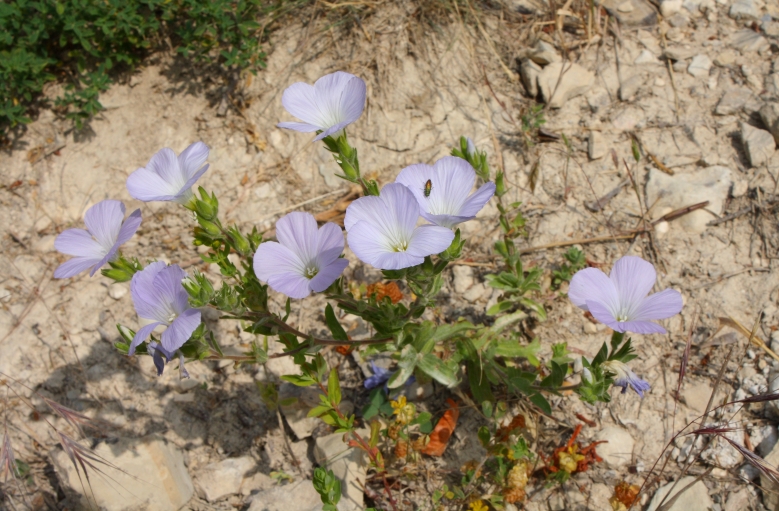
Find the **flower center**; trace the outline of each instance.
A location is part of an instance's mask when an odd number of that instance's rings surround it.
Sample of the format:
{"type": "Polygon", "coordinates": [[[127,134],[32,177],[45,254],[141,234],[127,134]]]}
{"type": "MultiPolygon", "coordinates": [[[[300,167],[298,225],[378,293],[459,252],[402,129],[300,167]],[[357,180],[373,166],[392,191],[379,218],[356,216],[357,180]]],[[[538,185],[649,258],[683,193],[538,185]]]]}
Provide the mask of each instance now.
{"type": "Polygon", "coordinates": [[[317,275],[319,270],[316,266],[310,266],[305,269],[304,274],[304,275],[307,279],[311,279],[317,275]]]}
{"type": "Polygon", "coordinates": [[[398,242],[392,246],[393,251],[396,252],[405,252],[408,248],[408,241],[404,240],[403,240],[399,242],[398,242]]]}

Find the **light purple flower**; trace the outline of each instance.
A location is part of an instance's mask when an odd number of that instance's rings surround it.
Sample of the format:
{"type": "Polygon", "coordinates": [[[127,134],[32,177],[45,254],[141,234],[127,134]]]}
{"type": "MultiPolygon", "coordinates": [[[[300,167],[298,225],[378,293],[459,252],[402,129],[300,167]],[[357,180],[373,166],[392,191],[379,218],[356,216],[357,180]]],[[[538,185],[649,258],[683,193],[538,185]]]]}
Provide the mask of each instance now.
{"type": "Polygon", "coordinates": [[[131,293],[138,316],[154,322],[140,328],[133,339],[127,354],[133,355],[137,346],[147,338],[158,325],[166,325],[167,329],[160,336],[160,347],[164,353],[171,355],[185,343],[201,322],[201,312],[189,306],[188,295],[181,282],[188,275],[177,265],[166,266],[164,262],[157,261],[151,264],[133,276],[131,283],[131,293]]]}
{"type": "Polygon", "coordinates": [[[54,278],[69,278],[91,268],[90,277],[104,265],[116,258],[119,247],[131,238],[138,228],[141,222],[141,213],[140,208],[134,211],[124,220],[125,207],[122,202],[114,200],[104,200],[89,208],[85,214],[84,219],[87,229],[69,229],[64,231],[56,238],[54,246],[58,251],[75,257],[59,266],[54,273],[54,278]]]}
{"type": "Polygon", "coordinates": [[[454,233],[449,229],[434,225],[416,226],[419,216],[419,206],[412,192],[404,184],[394,183],[385,186],[381,191],[380,196],[368,196],[358,199],[348,206],[344,221],[350,248],[360,260],[380,269],[394,270],[411,267],[422,263],[426,256],[442,252],[448,248],[454,237],[454,233]]]}
{"type": "Polygon", "coordinates": [[[597,268],[588,268],[578,271],[571,280],[568,295],[574,305],[592,314],[594,318],[618,332],[633,332],[642,334],[665,333],[664,327],[650,321],[668,318],[680,312],[683,306],[682,297],[678,291],[669,289],[647,296],[656,282],[656,273],[652,264],[637,256],[624,256],[616,262],[609,277],[597,268]]]}
{"type": "Polygon", "coordinates": [[[386,383],[392,375],[391,371],[380,366],[377,366],[372,360],[370,364],[373,375],[368,378],[364,381],[364,387],[367,389],[371,389],[386,383]]]}
{"type": "Polygon", "coordinates": [[[303,82],[294,83],[285,90],[282,97],[282,103],[286,111],[305,122],[281,122],[276,126],[302,132],[323,131],[313,140],[320,140],[330,135],[337,137],[340,131],[360,117],[363,111],[366,97],[366,86],[364,81],[360,78],[345,72],[339,71],[319,78],[313,86],[303,82]]]}
{"type": "Polygon", "coordinates": [[[467,154],[469,157],[473,157],[476,153],[476,148],[474,143],[472,139],[468,137],[466,137],[466,150],[467,154]]]}
{"type": "Polygon", "coordinates": [[[193,196],[191,188],[195,183],[210,166],[205,163],[209,154],[209,148],[202,142],[197,142],[190,145],[178,157],[170,148],[164,148],[154,154],[145,168],[139,168],[129,176],[126,183],[129,194],[134,198],[145,202],[156,201],[174,201],[185,205],[193,196]]]}
{"type": "Polygon", "coordinates": [[[279,242],[265,242],[259,246],[254,256],[254,270],[258,279],[269,284],[271,288],[292,298],[299,299],[307,297],[311,292],[321,292],[328,288],[342,273],[348,264],[347,260],[339,257],[344,249],[344,238],[341,229],[333,223],[327,223],[319,229],[313,214],[302,212],[292,212],[281,218],[276,225],[276,235],[279,242]]]}
{"type": "MultiPolygon", "coordinates": [[[[152,358],[157,371],[158,376],[162,376],[166,362],[170,362],[176,354],[174,353],[166,351],[158,342],[150,342],[147,349],[152,358]]],[[[191,377],[185,367],[185,359],[183,353],[179,352],[179,375],[180,379],[187,379],[191,377]]]]}
{"type": "Polygon", "coordinates": [[[439,160],[432,166],[425,164],[415,164],[403,169],[395,181],[408,187],[414,195],[421,209],[421,215],[430,222],[440,226],[451,228],[462,222],[473,219],[495,192],[497,186],[492,182],[487,182],[471,195],[471,191],[476,181],[476,174],[472,166],[463,158],[448,156],[439,160]],[[425,188],[429,180],[431,185],[429,190],[425,188]]]}
{"type": "Polygon", "coordinates": [[[645,392],[649,391],[651,387],[648,382],[640,378],[623,362],[616,360],[611,360],[601,364],[601,367],[606,371],[615,375],[614,385],[622,388],[622,394],[627,392],[628,387],[632,388],[642,399],[645,392]]]}

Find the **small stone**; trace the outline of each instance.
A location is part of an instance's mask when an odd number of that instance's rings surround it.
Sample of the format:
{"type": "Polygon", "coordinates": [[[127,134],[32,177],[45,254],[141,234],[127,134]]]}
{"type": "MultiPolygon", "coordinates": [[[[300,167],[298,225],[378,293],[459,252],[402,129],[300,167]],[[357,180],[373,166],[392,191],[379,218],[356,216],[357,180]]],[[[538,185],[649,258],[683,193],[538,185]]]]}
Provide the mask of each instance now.
{"type": "Polygon", "coordinates": [[[323,178],[327,187],[332,189],[336,189],[342,187],[344,183],[344,180],[336,176],[336,174],[333,170],[331,165],[319,164],[319,173],[323,178]]]}
{"type": "Polygon", "coordinates": [[[759,111],[761,119],[768,130],[772,135],[777,145],[779,145],[779,103],[774,101],[765,103],[759,111]]]}
{"type": "Polygon", "coordinates": [[[527,93],[529,97],[534,98],[538,96],[538,78],[543,68],[528,58],[523,58],[520,62],[520,76],[527,93]]]}
{"type": "Polygon", "coordinates": [[[612,125],[618,130],[625,131],[629,131],[637,127],[645,121],[645,116],[644,111],[634,106],[630,105],[615,114],[612,119],[612,125]]]}
{"type": "Polygon", "coordinates": [[[663,53],[664,56],[669,59],[675,61],[681,61],[686,60],[694,56],[694,50],[678,46],[674,46],[666,49],[663,53]]]}
{"type": "MultiPolygon", "coordinates": [[[[364,451],[344,444],[344,433],[339,433],[317,438],[314,452],[317,463],[330,469],[341,482],[342,497],[338,505],[338,509],[344,511],[360,511],[364,509],[363,489],[366,477],[366,463],[364,451]]],[[[363,430],[358,433],[364,438],[368,438],[371,432],[367,430],[363,430]]]]}
{"type": "Polygon", "coordinates": [[[599,431],[593,441],[606,441],[608,442],[597,446],[597,454],[602,458],[609,468],[616,469],[621,468],[630,463],[633,458],[633,450],[635,443],[634,439],[628,431],[621,427],[617,426],[607,426],[599,431]]]}
{"type": "Polygon", "coordinates": [[[592,160],[601,158],[607,154],[608,148],[601,132],[597,131],[590,131],[588,139],[588,154],[590,159],[592,160]]]}
{"type": "Polygon", "coordinates": [[[593,112],[596,113],[607,107],[611,104],[611,97],[606,89],[601,88],[593,91],[587,95],[587,100],[588,104],[593,112]]]}
{"type": "Polygon", "coordinates": [[[731,5],[729,12],[729,17],[736,19],[758,19],[760,16],[760,12],[753,0],[736,0],[736,2],[731,5]]]}
{"type": "Polygon", "coordinates": [[[688,73],[698,78],[708,76],[712,63],[711,59],[705,55],[696,55],[692,60],[692,61],[687,69],[688,73]]]}
{"type": "Polygon", "coordinates": [[[555,62],[559,62],[562,60],[555,47],[545,41],[539,40],[528,54],[528,57],[534,62],[542,66],[545,66],[555,62]]]}
{"type": "Polygon", "coordinates": [[[617,8],[618,11],[622,13],[629,13],[634,11],[636,9],[633,5],[631,0],[627,0],[627,1],[621,3],[617,8]]]}
{"type": "Polygon", "coordinates": [[[539,85],[543,99],[552,108],[561,108],[567,100],[585,93],[590,87],[594,79],[594,74],[576,63],[565,63],[565,69],[563,62],[555,62],[545,67],[538,78],[539,85]]]}
{"type": "Polygon", "coordinates": [[[730,49],[726,49],[720,53],[715,57],[714,62],[717,66],[723,67],[727,67],[735,64],[736,58],[736,53],[730,49]]]}
{"type": "Polygon", "coordinates": [[[762,35],[752,30],[744,29],[736,32],[731,39],[731,46],[743,53],[753,52],[757,52],[769,46],[768,41],[762,35]]]}
{"type": "Polygon", "coordinates": [[[750,496],[749,492],[746,488],[742,488],[737,491],[730,493],[724,506],[722,511],[742,511],[750,509],[750,496]]]}
{"type": "Polygon", "coordinates": [[[755,128],[746,123],[741,123],[741,136],[745,151],[752,167],[757,167],[768,161],[773,155],[776,150],[776,142],[772,134],[767,131],[755,128]]]}
{"type": "Polygon", "coordinates": [[[773,74],[766,75],[764,81],[765,88],[768,93],[774,95],[779,95],[779,73],[771,73],[773,74]]]}
{"type": "Polygon", "coordinates": [[[660,4],[661,13],[663,17],[668,18],[681,11],[683,2],[680,0],[663,0],[660,4]]]}
{"type": "Polygon", "coordinates": [[[685,72],[688,67],[688,65],[686,61],[678,61],[673,64],[672,68],[673,68],[674,72],[679,73],[685,72]]]}
{"type": "Polygon", "coordinates": [[[258,491],[268,490],[276,486],[276,481],[267,475],[261,472],[257,472],[247,477],[242,481],[240,488],[240,493],[243,495],[249,495],[258,491]]]}
{"type": "Polygon", "coordinates": [[[33,244],[33,250],[39,253],[49,253],[55,251],[54,245],[56,237],[53,235],[47,235],[42,237],[33,244]]]}
{"type": "MultiPolygon", "coordinates": [[[[668,212],[704,201],[710,201],[706,209],[720,215],[732,184],[732,173],[729,168],[721,166],[713,166],[690,172],[676,174],[671,176],[653,168],[649,171],[646,189],[647,199],[650,204],[654,204],[655,217],[659,217],[668,212]]],[[[714,218],[712,214],[703,210],[697,210],[681,217],[673,222],[673,226],[690,233],[702,233],[707,227],[707,223],[714,218]]]]}
{"type": "Polygon", "coordinates": [[[685,385],[685,387],[681,394],[684,401],[690,409],[696,412],[704,413],[712,392],[712,387],[705,383],[697,383],[690,385],[685,385]]]}
{"type": "Polygon", "coordinates": [[[672,27],[681,28],[687,27],[689,23],[689,19],[685,16],[680,13],[676,13],[667,20],[672,27]]]}
{"type": "Polygon", "coordinates": [[[752,98],[753,94],[750,90],[744,87],[727,90],[723,95],[715,108],[714,113],[717,115],[730,115],[735,114],[742,110],[748,101],[752,98]]]}
{"type": "Polygon", "coordinates": [[[454,291],[458,294],[463,294],[474,285],[473,271],[471,267],[462,265],[455,265],[452,270],[453,276],[453,285],[454,291]]]}
{"type": "Polygon", "coordinates": [[[239,493],[244,477],[248,471],[255,467],[256,463],[250,456],[236,458],[229,458],[217,463],[212,463],[202,468],[195,476],[195,488],[199,497],[203,498],[209,502],[215,502],[231,495],[239,493]]]}
{"type": "Polygon", "coordinates": [[[656,491],[649,505],[647,511],[656,511],[660,508],[660,503],[665,499],[666,505],[669,499],[664,498],[671,492],[669,498],[677,495],[682,489],[686,489],[676,500],[671,506],[667,507],[667,511],[710,511],[714,505],[708,493],[707,487],[701,479],[693,484],[695,477],[687,476],[675,482],[671,482],[663,486],[656,491]]]}
{"type": "Polygon", "coordinates": [[[638,65],[643,64],[659,64],[660,62],[658,58],[650,51],[645,48],[634,61],[634,64],[638,65]]]}
{"type": "Polygon", "coordinates": [[[608,13],[616,18],[620,25],[628,27],[648,27],[656,25],[658,20],[656,9],[646,0],[599,0],[599,5],[606,9],[608,13]]]}
{"type": "Polygon", "coordinates": [[[284,381],[279,388],[279,402],[284,404],[280,405],[280,409],[287,420],[287,422],[297,438],[301,440],[310,436],[319,423],[319,419],[315,417],[308,417],[309,410],[319,405],[319,397],[320,392],[314,387],[300,387],[284,381]]]}
{"type": "Polygon", "coordinates": [[[628,101],[635,96],[639,89],[644,84],[646,80],[645,76],[640,73],[629,78],[622,83],[619,90],[619,96],[622,101],[628,101]]]}
{"type": "Polygon", "coordinates": [[[140,509],[178,510],[190,500],[194,492],[192,481],[184,465],[182,454],[174,445],[157,434],[139,438],[123,438],[99,443],[94,450],[96,456],[121,470],[116,470],[97,464],[98,468],[106,472],[106,477],[91,477],[88,488],[89,498],[84,495],[84,475],[78,472],[68,455],[59,447],[52,450],[49,454],[63,489],[68,493],[79,495],[80,504],[72,503],[76,509],[91,509],[96,506],[103,511],[132,511],[140,509]],[[119,488],[129,489],[120,493],[119,488]]]}
{"type": "Polygon", "coordinates": [[[108,286],[108,294],[111,298],[115,300],[119,300],[127,294],[129,290],[125,284],[121,283],[114,283],[108,286]]]}
{"type": "MultiPolygon", "coordinates": [[[[313,487],[313,481],[304,479],[296,481],[284,486],[278,486],[271,489],[259,492],[251,499],[251,503],[246,511],[322,511],[322,502],[320,496],[313,487]]],[[[339,510],[341,505],[339,502],[339,510]]]]}
{"type": "Polygon", "coordinates": [[[482,283],[478,283],[470,288],[467,292],[462,295],[465,300],[471,303],[474,303],[487,294],[488,288],[482,283]]]}

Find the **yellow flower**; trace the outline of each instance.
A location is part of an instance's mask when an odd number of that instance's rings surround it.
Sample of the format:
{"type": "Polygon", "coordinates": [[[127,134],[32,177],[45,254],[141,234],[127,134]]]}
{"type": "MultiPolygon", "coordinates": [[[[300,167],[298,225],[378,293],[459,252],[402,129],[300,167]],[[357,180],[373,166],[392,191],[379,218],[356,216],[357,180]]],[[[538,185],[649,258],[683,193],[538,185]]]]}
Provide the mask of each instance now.
{"type": "Polygon", "coordinates": [[[566,450],[559,453],[559,467],[567,472],[571,473],[575,472],[578,466],[578,462],[584,460],[584,456],[578,453],[578,445],[573,445],[566,450]]]}
{"type": "Polygon", "coordinates": [[[469,508],[470,511],[487,511],[489,510],[488,506],[484,504],[482,500],[478,500],[470,503],[469,508]]]}
{"type": "Polygon", "coordinates": [[[396,422],[404,425],[409,423],[414,420],[416,413],[415,405],[408,403],[405,396],[400,396],[397,401],[391,401],[391,405],[393,409],[393,414],[397,415],[396,422]]]}

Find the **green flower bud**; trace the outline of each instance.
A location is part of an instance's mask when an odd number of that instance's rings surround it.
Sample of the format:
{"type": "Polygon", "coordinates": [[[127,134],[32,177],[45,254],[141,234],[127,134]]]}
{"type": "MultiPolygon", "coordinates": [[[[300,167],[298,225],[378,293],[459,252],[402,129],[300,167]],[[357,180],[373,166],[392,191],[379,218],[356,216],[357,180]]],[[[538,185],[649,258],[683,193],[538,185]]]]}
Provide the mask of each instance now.
{"type": "Polygon", "coordinates": [[[216,237],[221,235],[221,230],[217,224],[202,217],[198,217],[198,222],[205,233],[211,236],[216,237]]]}

